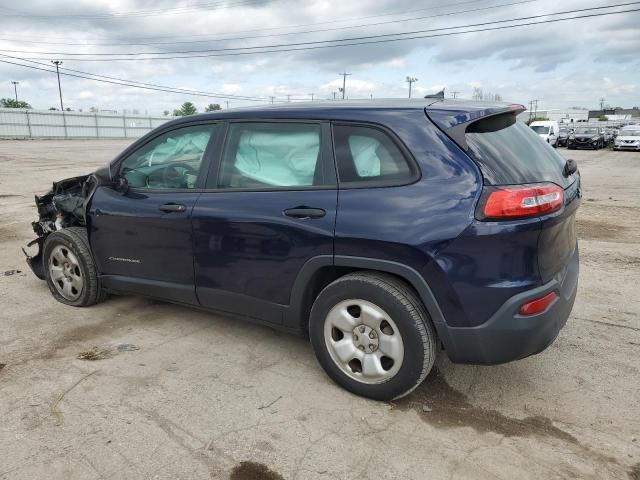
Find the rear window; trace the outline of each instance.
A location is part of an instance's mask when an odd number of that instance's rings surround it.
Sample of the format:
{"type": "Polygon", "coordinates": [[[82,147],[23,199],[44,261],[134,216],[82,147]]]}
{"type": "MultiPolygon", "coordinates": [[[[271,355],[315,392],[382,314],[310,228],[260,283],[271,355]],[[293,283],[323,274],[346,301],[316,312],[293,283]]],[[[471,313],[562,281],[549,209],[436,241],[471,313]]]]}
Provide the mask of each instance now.
{"type": "Polygon", "coordinates": [[[493,185],[508,185],[529,183],[552,182],[564,187],[570,183],[563,175],[563,169],[566,162],[551,146],[541,140],[536,133],[522,122],[516,120],[515,114],[507,113],[480,120],[472,124],[467,128],[465,138],[469,148],[468,152],[480,167],[486,184],[493,185]]]}

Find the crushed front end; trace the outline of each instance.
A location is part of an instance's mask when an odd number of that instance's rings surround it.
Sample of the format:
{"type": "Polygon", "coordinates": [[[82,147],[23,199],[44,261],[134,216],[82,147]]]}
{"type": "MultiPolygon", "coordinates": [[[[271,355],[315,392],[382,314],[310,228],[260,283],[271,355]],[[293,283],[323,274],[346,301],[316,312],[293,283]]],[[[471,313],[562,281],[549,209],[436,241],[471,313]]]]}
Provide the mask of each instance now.
{"type": "Polygon", "coordinates": [[[37,221],[32,222],[32,227],[38,238],[30,242],[27,247],[37,245],[38,249],[36,255],[31,255],[23,248],[27,262],[36,276],[41,279],[46,279],[42,254],[44,242],[49,234],[71,226],[86,226],[86,206],[96,186],[96,180],[93,174],[66,179],[53,184],[52,190],[41,196],[35,196],[35,201],[39,217],[37,221]]]}

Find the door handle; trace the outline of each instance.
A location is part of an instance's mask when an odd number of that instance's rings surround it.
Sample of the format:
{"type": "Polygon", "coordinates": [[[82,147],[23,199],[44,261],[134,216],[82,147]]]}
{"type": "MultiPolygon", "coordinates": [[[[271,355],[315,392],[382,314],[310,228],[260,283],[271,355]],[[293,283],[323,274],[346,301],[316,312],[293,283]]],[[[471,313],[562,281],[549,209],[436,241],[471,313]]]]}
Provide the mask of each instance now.
{"type": "Polygon", "coordinates": [[[297,207],[284,210],[284,215],[295,218],[321,218],[326,215],[326,211],[323,209],[317,208],[301,207],[297,207]]]}
{"type": "Polygon", "coordinates": [[[169,213],[170,212],[182,212],[186,211],[186,206],[181,204],[168,203],[163,205],[159,207],[159,210],[169,213]]]}

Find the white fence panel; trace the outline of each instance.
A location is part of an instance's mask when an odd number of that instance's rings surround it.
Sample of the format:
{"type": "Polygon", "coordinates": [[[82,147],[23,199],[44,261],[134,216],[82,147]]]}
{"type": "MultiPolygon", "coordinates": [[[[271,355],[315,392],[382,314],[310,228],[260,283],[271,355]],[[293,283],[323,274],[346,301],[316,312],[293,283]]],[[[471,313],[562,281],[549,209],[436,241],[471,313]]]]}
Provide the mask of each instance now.
{"type": "Polygon", "coordinates": [[[45,111],[16,109],[0,109],[0,138],[137,138],[171,119],[170,117],[151,117],[147,116],[104,113],[45,111]]]}

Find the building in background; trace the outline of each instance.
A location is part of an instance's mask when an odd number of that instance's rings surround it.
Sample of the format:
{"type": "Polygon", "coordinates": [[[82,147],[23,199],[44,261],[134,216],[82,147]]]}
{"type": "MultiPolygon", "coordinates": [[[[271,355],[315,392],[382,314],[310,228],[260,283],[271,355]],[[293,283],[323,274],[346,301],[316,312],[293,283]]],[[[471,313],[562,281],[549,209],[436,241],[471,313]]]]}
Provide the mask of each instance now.
{"type": "Polygon", "coordinates": [[[581,109],[538,109],[535,113],[527,110],[518,115],[518,119],[526,122],[531,117],[545,118],[549,120],[556,121],[562,124],[568,124],[582,122],[588,122],[590,111],[581,109]]]}
{"type": "Polygon", "coordinates": [[[634,107],[632,108],[617,108],[597,110],[590,110],[588,113],[588,118],[591,119],[596,120],[601,117],[606,116],[609,121],[631,121],[640,122],[640,107],[634,107]]]}

